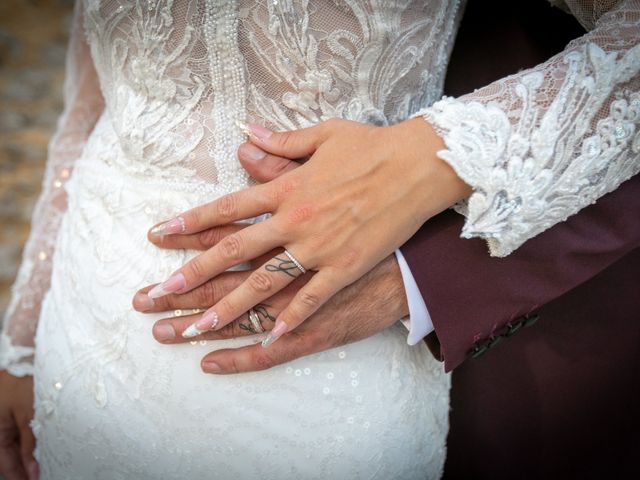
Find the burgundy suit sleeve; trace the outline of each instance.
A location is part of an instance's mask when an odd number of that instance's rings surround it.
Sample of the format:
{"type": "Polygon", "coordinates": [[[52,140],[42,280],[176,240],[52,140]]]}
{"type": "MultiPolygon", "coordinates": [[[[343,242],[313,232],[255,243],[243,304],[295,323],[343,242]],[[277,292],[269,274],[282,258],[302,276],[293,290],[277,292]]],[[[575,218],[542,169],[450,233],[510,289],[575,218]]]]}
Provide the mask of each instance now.
{"type": "Polygon", "coordinates": [[[490,257],[484,240],[460,238],[464,217],[452,211],[446,211],[430,220],[401,248],[424,298],[435,328],[446,370],[450,371],[462,363],[467,357],[481,353],[493,342],[502,341],[522,326],[534,320],[536,309],[583,283],[640,245],[640,174],[624,183],[615,191],[603,197],[574,216],[531,239],[506,258],[490,257]]]}

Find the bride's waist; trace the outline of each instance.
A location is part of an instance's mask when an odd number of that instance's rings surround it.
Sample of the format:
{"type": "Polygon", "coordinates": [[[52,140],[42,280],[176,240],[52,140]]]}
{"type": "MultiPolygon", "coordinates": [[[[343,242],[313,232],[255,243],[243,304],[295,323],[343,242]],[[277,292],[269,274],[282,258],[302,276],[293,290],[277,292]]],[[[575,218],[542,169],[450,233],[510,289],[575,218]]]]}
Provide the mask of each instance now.
{"type": "Polygon", "coordinates": [[[72,177],[82,177],[80,182],[73,183],[91,184],[108,182],[133,188],[153,197],[164,192],[179,192],[184,195],[209,199],[217,197],[248,186],[248,176],[237,160],[234,149],[216,152],[225,160],[207,160],[207,153],[201,145],[194,145],[187,159],[176,145],[172,148],[167,147],[161,152],[145,143],[133,146],[121,139],[114,129],[108,114],[105,110],[88,139],[82,154],[75,164],[72,177]]]}
{"type": "Polygon", "coordinates": [[[116,188],[126,189],[135,191],[139,194],[153,198],[175,192],[187,196],[209,201],[230,192],[229,186],[221,183],[207,181],[198,176],[196,172],[185,172],[181,175],[173,178],[166,176],[158,175],[154,169],[138,169],[124,168],[118,163],[104,158],[85,155],[75,165],[70,184],[72,188],[94,188],[101,185],[109,185],[112,191],[116,188]]]}

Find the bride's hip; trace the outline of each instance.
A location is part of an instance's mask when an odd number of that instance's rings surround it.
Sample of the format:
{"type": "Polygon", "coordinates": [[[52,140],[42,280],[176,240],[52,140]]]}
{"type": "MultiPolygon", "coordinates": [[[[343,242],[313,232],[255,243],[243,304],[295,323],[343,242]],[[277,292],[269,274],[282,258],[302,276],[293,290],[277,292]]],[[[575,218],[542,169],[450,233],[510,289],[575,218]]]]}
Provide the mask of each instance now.
{"type": "MultiPolygon", "coordinates": [[[[370,457],[361,453],[379,447],[381,437],[412,451],[411,458],[428,458],[443,451],[448,400],[448,378],[424,346],[408,347],[402,327],[388,330],[361,342],[309,356],[264,372],[231,376],[204,375],[200,369],[200,358],[213,349],[235,347],[258,341],[253,337],[221,342],[190,342],[180,345],[161,345],[151,337],[151,326],[162,314],[145,315],[132,310],[131,297],[142,286],[162,280],[196,253],[158,249],[146,238],[148,227],[205,200],[203,194],[166,189],[109,172],[101,172],[78,169],[69,188],[69,207],[60,230],[54,260],[51,289],[44,302],[36,342],[36,430],[43,450],[61,439],[69,443],[69,451],[76,451],[81,438],[97,434],[104,444],[117,444],[132,428],[141,433],[134,443],[122,446],[122,455],[132,448],[141,448],[140,456],[157,456],[158,469],[170,468],[164,462],[176,435],[187,450],[222,460],[229,457],[229,450],[212,451],[208,443],[228,445],[232,451],[242,452],[249,437],[274,442],[290,442],[293,437],[301,445],[322,445],[330,459],[341,453],[347,444],[355,446],[348,455],[353,459],[370,457]],[[396,425],[406,425],[409,421],[420,428],[399,433],[396,425]],[[436,430],[441,441],[431,443],[424,441],[436,430]],[[167,438],[167,443],[151,448],[159,438],[167,438]]],[[[405,459],[405,450],[393,455],[405,459]]]]}

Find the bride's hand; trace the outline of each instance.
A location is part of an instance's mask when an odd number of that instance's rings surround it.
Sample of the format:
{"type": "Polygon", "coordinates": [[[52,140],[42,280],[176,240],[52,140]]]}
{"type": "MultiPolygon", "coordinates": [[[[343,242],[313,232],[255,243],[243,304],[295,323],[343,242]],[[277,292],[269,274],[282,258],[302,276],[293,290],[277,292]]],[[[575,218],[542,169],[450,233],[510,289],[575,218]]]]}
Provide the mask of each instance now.
{"type": "MultiPolygon", "coordinates": [[[[408,313],[404,284],[395,256],[390,256],[362,278],[337,294],[306,322],[269,349],[253,345],[232,349],[219,349],[202,358],[201,367],[207,373],[227,374],[261,370],[285,363],[310,354],[351,343],[374,335],[387,328],[408,313]],[[356,315],[362,321],[352,322],[356,315]]],[[[208,308],[244,282],[251,271],[224,273],[184,294],[171,294],[151,300],[147,294],[152,285],[142,289],[134,296],[133,305],[136,310],[147,313],[179,312],[180,316],[173,316],[159,320],[153,325],[153,336],[160,342],[166,344],[183,343],[190,340],[181,335],[198,317],[195,311],[208,308]]],[[[203,332],[199,339],[216,340],[251,335],[272,329],[277,315],[291,300],[295,294],[312,276],[312,271],[300,277],[266,301],[254,307],[255,315],[253,321],[247,312],[220,330],[203,332]]],[[[266,182],[300,166],[297,162],[268,154],[246,142],[239,149],[238,156],[242,164],[252,177],[261,182],[266,182]]],[[[219,227],[201,232],[196,236],[177,235],[165,237],[149,236],[150,241],[162,248],[207,250],[233,231],[226,227],[219,227]]],[[[260,258],[255,263],[260,265],[260,258]]]]}
{"type": "Polygon", "coordinates": [[[265,346],[302,323],[337,292],[357,280],[407,240],[429,218],[469,194],[469,188],[435,153],[443,147],[442,141],[423,119],[413,119],[391,127],[375,127],[344,120],[331,120],[310,128],[286,133],[275,133],[254,125],[250,126],[252,143],[272,155],[290,158],[311,157],[306,163],[270,182],[224,196],[213,202],[193,209],[156,227],[152,232],[161,235],[184,235],[198,239],[199,233],[222,225],[237,229],[210,249],[189,262],[149,294],[152,299],[171,293],[184,293],[206,282],[232,266],[255,258],[278,247],[285,249],[252,273],[246,280],[212,307],[185,333],[193,336],[210,329],[219,330],[251,308],[286,287],[306,269],[317,272],[280,313],[270,334],[264,342],[265,346]],[[266,221],[244,228],[231,223],[269,212],[274,215],[266,221]]]}
{"type": "Polygon", "coordinates": [[[29,424],[33,416],[33,382],[31,376],[16,377],[5,371],[0,371],[0,475],[4,475],[7,480],[35,480],[39,477],[38,466],[33,456],[33,451],[35,447],[35,439],[29,424]]]}

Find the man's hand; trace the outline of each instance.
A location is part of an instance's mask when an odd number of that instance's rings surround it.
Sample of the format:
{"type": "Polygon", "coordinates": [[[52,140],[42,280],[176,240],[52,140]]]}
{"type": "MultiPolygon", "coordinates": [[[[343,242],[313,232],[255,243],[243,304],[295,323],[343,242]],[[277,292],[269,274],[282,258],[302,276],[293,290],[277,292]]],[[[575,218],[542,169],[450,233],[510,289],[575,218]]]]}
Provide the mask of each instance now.
{"type": "MultiPolygon", "coordinates": [[[[204,372],[223,374],[262,370],[291,361],[297,358],[364,339],[376,334],[392,325],[407,314],[408,310],[402,278],[395,256],[390,256],[358,281],[339,292],[306,322],[297,329],[284,336],[267,350],[260,343],[235,349],[218,350],[205,356],[201,363],[204,372]]],[[[150,287],[141,290],[134,299],[134,307],[147,313],[168,311],[176,309],[191,309],[204,308],[213,304],[244,280],[251,272],[231,272],[222,275],[195,290],[183,295],[173,294],[155,300],[152,308],[144,299],[150,287]]],[[[305,282],[306,278],[302,277],[269,300],[255,307],[263,328],[268,331],[273,327],[276,317],[305,282]]],[[[182,337],[182,332],[196,319],[197,315],[161,319],[152,327],[155,338],[165,344],[181,343],[191,340],[182,337]]],[[[214,340],[256,334],[246,314],[220,330],[204,332],[199,338],[214,340]]]]}
{"type": "Polygon", "coordinates": [[[29,424],[33,416],[33,382],[31,376],[15,377],[4,371],[0,371],[0,475],[4,475],[7,480],[37,480],[39,475],[38,466],[33,456],[33,451],[35,447],[35,439],[29,424]]]}
{"type": "MultiPolygon", "coordinates": [[[[300,327],[282,338],[266,350],[258,344],[235,349],[216,350],[202,359],[202,369],[208,373],[234,373],[261,370],[293,360],[300,357],[360,340],[378,333],[408,314],[408,310],[402,277],[395,256],[391,255],[363,277],[337,294],[300,327]]],[[[170,311],[176,309],[205,309],[216,303],[248,278],[251,271],[241,272],[227,272],[184,294],[172,294],[151,300],[146,294],[153,286],[149,286],[139,291],[134,298],[133,305],[138,310],[146,313],[170,311]]],[[[299,163],[266,153],[250,143],[244,143],[237,153],[242,164],[252,177],[261,182],[269,181],[286,172],[296,168],[299,163]]],[[[227,226],[202,232],[197,236],[165,236],[149,235],[150,241],[162,248],[192,248],[204,250],[221,241],[225,236],[242,227],[227,226]]],[[[259,320],[264,330],[271,330],[277,316],[314,273],[308,272],[266,301],[255,307],[259,320]]],[[[158,341],[168,344],[189,341],[181,336],[185,329],[197,319],[198,314],[161,319],[154,325],[153,334],[158,341]]],[[[206,331],[199,338],[213,340],[256,334],[247,313],[219,330],[206,331]]],[[[253,265],[261,265],[260,258],[253,265]]]]}

